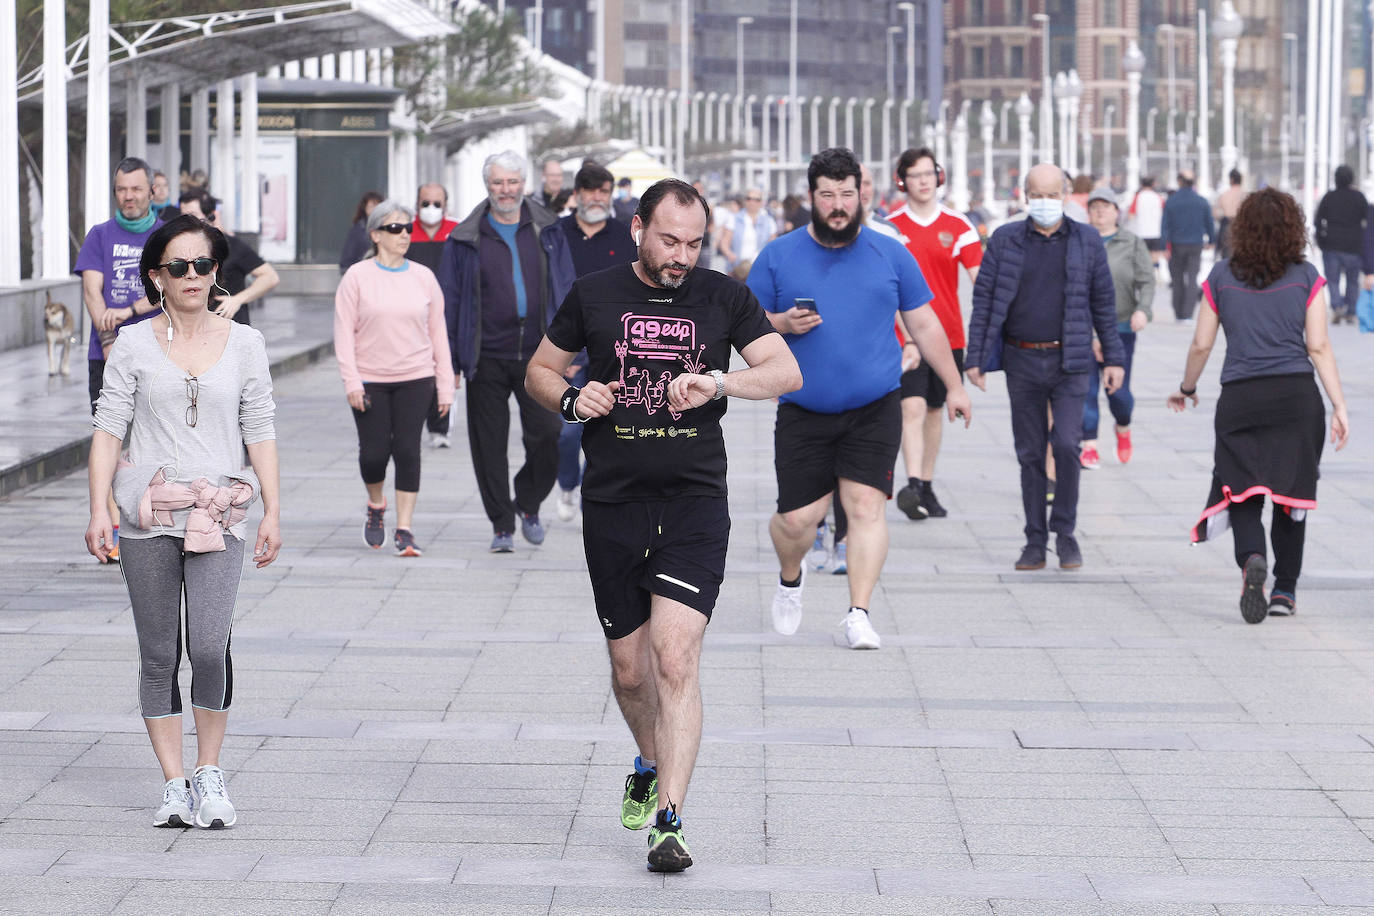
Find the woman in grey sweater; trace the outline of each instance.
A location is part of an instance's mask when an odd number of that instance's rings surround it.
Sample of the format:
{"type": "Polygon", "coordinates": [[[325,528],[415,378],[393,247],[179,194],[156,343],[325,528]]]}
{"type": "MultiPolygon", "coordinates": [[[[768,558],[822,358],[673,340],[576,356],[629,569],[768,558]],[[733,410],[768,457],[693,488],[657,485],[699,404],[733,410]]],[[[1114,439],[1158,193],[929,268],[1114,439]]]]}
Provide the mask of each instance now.
{"type": "Polygon", "coordinates": [[[228,248],[222,232],[187,214],[160,226],[145,243],[139,267],[146,293],[164,314],[121,330],[107,362],[101,395],[96,404],[89,467],[91,520],[85,536],[88,550],[105,563],[113,540],[107,498],[112,488],[121,518],[121,557],[140,649],[139,704],[166,783],[154,826],[227,828],[237,819],[218,763],[233,687],[229,632],[242,568],[247,507],[260,496],[265,513],[256,533],[254,560],[259,569],[275,560],[281,545],[273,398],[262,333],[209,312],[206,302],[228,248]],[[187,609],[184,629],[193,675],[191,698],[197,736],[197,766],[191,780],[185,779],[182,754],[182,706],[177,674],[181,656],[183,592],[187,609]],[[241,467],[245,446],[253,468],[241,467]],[[127,433],[128,455],[119,454],[127,433]]]}

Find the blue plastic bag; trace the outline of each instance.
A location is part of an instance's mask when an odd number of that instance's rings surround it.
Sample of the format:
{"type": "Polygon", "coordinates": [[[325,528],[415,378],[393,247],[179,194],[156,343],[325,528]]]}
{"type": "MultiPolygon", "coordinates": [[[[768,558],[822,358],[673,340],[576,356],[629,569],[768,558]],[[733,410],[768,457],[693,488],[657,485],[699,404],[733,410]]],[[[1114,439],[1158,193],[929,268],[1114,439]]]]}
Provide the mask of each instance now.
{"type": "Polygon", "coordinates": [[[1367,333],[1374,332],[1374,290],[1362,289],[1357,299],[1356,312],[1358,319],[1360,333],[1367,333]]]}

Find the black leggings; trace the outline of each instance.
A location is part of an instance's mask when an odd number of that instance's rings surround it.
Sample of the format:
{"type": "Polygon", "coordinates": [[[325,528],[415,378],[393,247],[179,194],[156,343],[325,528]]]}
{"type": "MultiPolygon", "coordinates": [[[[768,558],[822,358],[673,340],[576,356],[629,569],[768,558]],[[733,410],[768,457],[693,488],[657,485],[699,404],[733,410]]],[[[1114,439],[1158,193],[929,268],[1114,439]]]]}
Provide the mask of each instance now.
{"type": "Polygon", "coordinates": [[[385,383],[363,383],[368,406],[365,411],[352,411],[359,437],[359,462],[363,483],[378,484],[385,480],[388,461],[395,460],[395,489],[405,492],[418,492],[420,481],[421,433],[435,390],[434,376],[410,381],[385,383]]]}
{"type": "MultiPolygon", "coordinates": [[[[1296,583],[1301,571],[1305,538],[1305,519],[1296,522],[1284,507],[1275,504],[1270,536],[1274,553],[1275,589],[1295,595],[1296,583]]],[[[1266,556],[1265,534],[1262,521],[1263,497],[1253,496],[1241,502],[1231,504],[1228,508],[1230,524],[1233,531],[1237,564],[1242,567],[1251,554],[1266,556]]]]}

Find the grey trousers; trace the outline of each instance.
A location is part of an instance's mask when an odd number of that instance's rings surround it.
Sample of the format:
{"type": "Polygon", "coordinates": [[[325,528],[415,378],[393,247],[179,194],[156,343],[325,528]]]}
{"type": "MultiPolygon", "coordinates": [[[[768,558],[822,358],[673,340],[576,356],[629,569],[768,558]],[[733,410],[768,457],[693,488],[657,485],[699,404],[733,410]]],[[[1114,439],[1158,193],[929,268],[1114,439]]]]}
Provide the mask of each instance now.
{"type": "Polygon", "coordinates": [[[185,553],[183,538],[165,535],[144,539],[120,538],[121,569],[131,599],[140,655],[139,693],[142,715],[149,719],[181,714],[182,706],[178,677],[184,641],[192,668],[191,701],[194,706],[212,710],[225,710],[231,705],[233,681],[230,642],[232,618],[243,565],[244,542],[226,533],[224,552],[185,553]]]}

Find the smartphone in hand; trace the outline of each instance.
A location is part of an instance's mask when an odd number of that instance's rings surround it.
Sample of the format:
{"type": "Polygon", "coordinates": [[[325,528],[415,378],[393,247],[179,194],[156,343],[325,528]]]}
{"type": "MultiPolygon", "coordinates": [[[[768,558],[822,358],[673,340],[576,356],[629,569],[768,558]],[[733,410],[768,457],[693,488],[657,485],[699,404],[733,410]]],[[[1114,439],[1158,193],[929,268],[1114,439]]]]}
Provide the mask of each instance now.
{"type": "Polygon", "coordinates": [[[802,311],[818,312],[814,298],[799,298],[794,298],[794,306],[802,311]]]}

